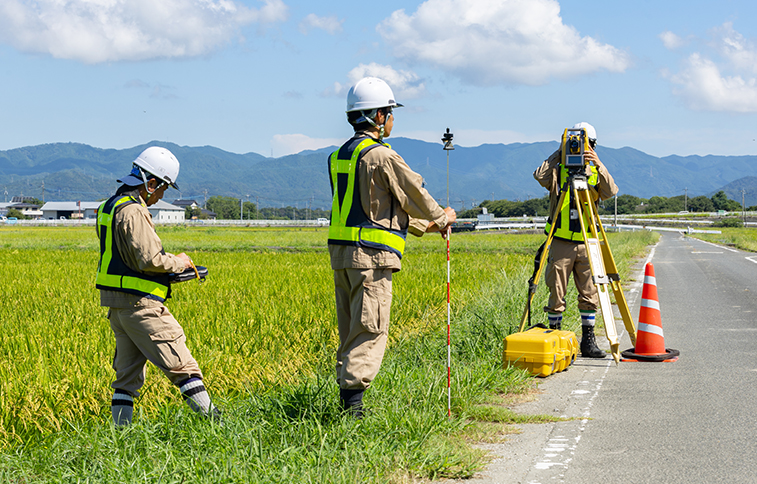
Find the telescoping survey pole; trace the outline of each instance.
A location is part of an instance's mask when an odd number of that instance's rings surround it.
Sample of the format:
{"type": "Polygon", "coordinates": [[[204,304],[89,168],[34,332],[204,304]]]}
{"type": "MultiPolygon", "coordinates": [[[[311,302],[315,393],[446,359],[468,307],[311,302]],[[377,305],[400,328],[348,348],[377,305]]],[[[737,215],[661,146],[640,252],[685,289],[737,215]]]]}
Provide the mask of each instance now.
{"type": "MultiPolygon", "coordinates": [[[[448,227],[446,237],[447,274],[447,335],[448,337],[447,352],[448,394],[448,417],[451,417],[451,307],[450,284],[450,243],[451,227],[448,227]]],[[[453,136],[448,127],[442,138],[444,144],[443,148],[447,154],[447,207],[449,207],[449,152],[455,149],[452,142],[453,136]]]]}

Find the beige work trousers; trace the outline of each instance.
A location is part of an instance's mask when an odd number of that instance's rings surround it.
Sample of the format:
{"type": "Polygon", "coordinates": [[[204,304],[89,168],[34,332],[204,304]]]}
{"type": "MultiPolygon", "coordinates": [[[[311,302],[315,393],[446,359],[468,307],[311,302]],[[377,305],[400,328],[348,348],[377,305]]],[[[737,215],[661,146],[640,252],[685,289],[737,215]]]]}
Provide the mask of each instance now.
{"type": "Polygon", "coordinates": [[[116,349],[112,367],[116,372],[116,380],[111,384],[112,388],[124,390],[136,397],[144,383],[146,362],[149,361],[162,370],[172,383],[176,385],[192,377],[202,378],[202,372],[186,345],[186,339],[183,329],[165,305],[152,305],[146,306],[139,305],[127,308],[110,308],[108,316],[116,341],[116,349]]]}
{"type": "Polygon", "coordinates": [[[555,238],[551,245],[545,282],[550,291],[549,305],[544,308],[544,312],[560,313],[564,312],[566,308],[565,296],[567,291],[569,277],[572,272],[575,285],[578,291],[578,310],[596,311],[599,303],[597,290],[591,278],[591,270],[586,248],[584,243],[578,243],[555,238]]]}
{"type": "Polygon", "coordinates": [[[338,327],[340,342],[337,352],[336,374],[338,383],[342,389],[367,389],[379,371],[387,343],[392,293],[392,269],[342,269],[334,271],[335,292],[338,327]]]}

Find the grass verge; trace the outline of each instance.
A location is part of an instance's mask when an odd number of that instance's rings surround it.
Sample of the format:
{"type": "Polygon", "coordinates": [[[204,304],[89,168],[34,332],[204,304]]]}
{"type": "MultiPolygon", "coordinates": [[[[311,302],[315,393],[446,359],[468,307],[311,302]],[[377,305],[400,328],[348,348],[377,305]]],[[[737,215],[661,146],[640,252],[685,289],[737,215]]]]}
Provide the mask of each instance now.
{"type": "MultiPolygon", "coordinates": [[[[333,318],[333,290],[326,251],[318,247],[326,231],[309,232],[216,230],[203,239],[190,229],[161,232],[169,252],[193,247],[192,258],[211,267],[211,278],[202,286],[180,286],[170,308],[186,328],[191,347],[206,374],[206,384],[225,413],[222,425],[194,417],[162,376],[152,371],[137,406],[135,424],[125,430],[112,428],[109,415],[112,339],[91,285],[96,259],[90,234],[35,232],[33,228],[5,240],[0,260],[13,277],[0,284],[5,297],[0,308],[8,317],[0,341],[0,416],[4,453],[0,455],[0,483],[86,482],[311,482],[315,483],[410,482],[416,479],[467,478],[485,463],[485,455],[470,446],[469,440],[506,431],[507,425],[527,421],[549,421],[549,416],[518,416],[496,401],[495,395],[528,393],[534,380],[521,370],[501,368],[502,339],[518,327],[534,250],[544,237],[497,234],[463,234],[453,237],[452,418],[447,417],[445,258],[439,238],[415,240],[395,280],[391,339],[383,367],[365,399],[369,414],[358,422],[340,413],[332,368],[336,341],[333,318]],[[53,260],[56,272],[45,271],[53,260]]],[[[615,254],[623,273],[627,258],[642,251],[649,234],[613,234],[615,254]]],[[[533,306],[538,309],[546,300],[543,287],[533,306]]],[[[565,324],[579,324],[576,310],[565,324]]]]}

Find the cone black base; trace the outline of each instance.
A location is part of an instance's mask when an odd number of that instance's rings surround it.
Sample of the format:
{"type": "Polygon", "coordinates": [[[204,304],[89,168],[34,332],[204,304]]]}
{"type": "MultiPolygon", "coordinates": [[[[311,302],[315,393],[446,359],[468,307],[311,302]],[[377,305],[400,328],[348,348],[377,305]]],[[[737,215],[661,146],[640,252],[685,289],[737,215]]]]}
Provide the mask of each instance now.
{"type": "Polygon", "coordinates": [[[678,350],[667,348],[665,348],[666,353],[654,355],[645,355],[634,353],[635,348],[631,348],[622,352],[623,361],[655,362],[673,361],[677,360],[680,353],[678,350]]]}

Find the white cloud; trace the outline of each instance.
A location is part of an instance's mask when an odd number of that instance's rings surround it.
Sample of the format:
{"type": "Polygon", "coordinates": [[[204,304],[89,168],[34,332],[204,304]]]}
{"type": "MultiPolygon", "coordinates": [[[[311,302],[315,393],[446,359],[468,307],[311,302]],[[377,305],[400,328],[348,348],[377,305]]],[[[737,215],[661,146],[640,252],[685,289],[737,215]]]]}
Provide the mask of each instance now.
{"type": "Polygon", "coordinates": [[[343,20],[339,20],[336,16],[320,17],[312,13],[304,18],[299,26],[301,33],[306,34],[313,29],[321,29],[332,35],[342,31],[342,26],[343,20]]]}
{"type": "Polygon", "coordinates": [[[710,32],[712,39],[710,44],[714,49],[710,57],[700,52],[691,53],[683,60],[681,70],[674,74],[664,71],[663,75],[673,84],[673,92],[682,98],[687,105],[693,110],[751,113],[757,112],[757,48],[754,43],[735,31],[730,23],[726,23],[710,32]]]}
{"type": "Polygon", "coordinates": [[[582,37],[574,27],[563,24],[559,3],[554,0],[427,0],[410,16],[403,10],[396,11],[377,26],[377,30],[392,48],[395,56],[408,61],[424,63],[452,74],[471,84],[480,85],[515,84],[538,85],[545,84],[552,78],[570,78],[602,70],[622,73],[630,64],[629,56],[624,52],[587,36],[582,37]]]}
{"type": "Polygon", "coordinates": [[[287,19],[288,7],[280,0],[263,0],[260,9],[249,8],[232,0],[39,0],[32,2],[21,0],[3,0],[0,4],[0,41],[7,43],[24,52],[48,54],[56,58],[76,60],[91,64],[123,60],[132,61],[160,58],[201,56],[207,54],[226,44],[239,35],[240,28],[250,24],[278,22],[287,19]]]}
{"type": "Polygon", "coordinates": [[[699,53],[694,53],[685,61],[683,70],[677,74],[668,76],[670,80],[675,86],[673,92],[682,97],[691,108],[696,110],[738,112],[746,113],[757,112],[757,81],[754,77],[746,79],[739,75],[729,76],[724,76],[718,66],[713,61],[702,57],[699,53]]]}
{"type": "Polygon", "coordinates": [[[738,32],[733,29],[732,23],[728,22],[710,32],[715,39],[713,43],[717,50],[736,70],[746,72],[757,73],[757,46],[738,32]]]}
{"type": "Polygon", "coordinates": [[[670,31],[666,31],[659,34],[659,37],[662,41],[665,47],[670,50],[675,50],[683,46],[685,43],[683,39],[674,33],[670,31]]]}
{"type": "Polygon", "coordinates": [[[351,70],[347,76],[347,82],[344,84],[337,82],[332,86],[324,91],[324,95],[341,97],[346,95],[352,85],[364,77],[376,77],[385,81],[391,88],[398,102],[402,103],[404,99],[411,99],[421,97],[426,91],[425,85],[418,75],[411,71],[397,70],[390,66],[373,63],[368,64],[361,64],[351,70]]]}
{"type": "Polygon", "coordinates": [[[271,141],[271,146],[274,157],[279,157],[298,153],[305,150],[315,150],[331,146],[340,146],[345,139],[312,138],[302,134],[284,134],[282,135],[274,135],[271,141]]]}

